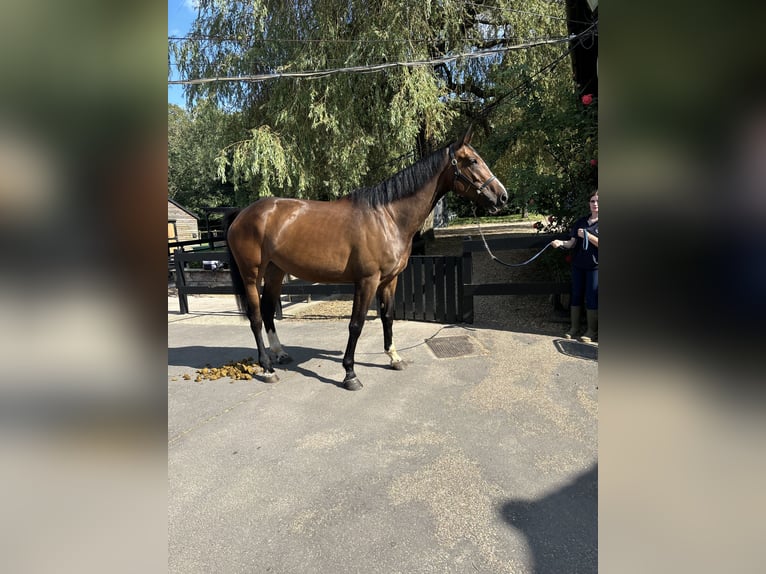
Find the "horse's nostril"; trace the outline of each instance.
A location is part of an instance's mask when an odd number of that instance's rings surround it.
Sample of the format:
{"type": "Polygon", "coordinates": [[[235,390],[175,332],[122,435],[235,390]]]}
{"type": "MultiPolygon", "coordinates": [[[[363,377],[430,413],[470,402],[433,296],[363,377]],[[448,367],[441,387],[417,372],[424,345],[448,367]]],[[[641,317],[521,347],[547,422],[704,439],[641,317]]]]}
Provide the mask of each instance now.
{"type": "Polygon", "coordinates": [[[508,200],[508,194],[507,192],[503,192],[500,198],[501,203],[505,204],[508,200]]]}

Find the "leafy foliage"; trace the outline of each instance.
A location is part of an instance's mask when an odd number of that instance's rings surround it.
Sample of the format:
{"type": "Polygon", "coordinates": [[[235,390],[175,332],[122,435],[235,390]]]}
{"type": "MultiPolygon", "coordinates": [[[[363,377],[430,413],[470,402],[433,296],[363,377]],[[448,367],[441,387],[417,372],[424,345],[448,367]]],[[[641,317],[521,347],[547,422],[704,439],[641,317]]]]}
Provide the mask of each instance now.
{"type": "Polygon", "coordinates": [[[597,125],[597,101],[585,106],[572,87],[564,85],[551,85],[544,95],[537,86],[522,100],[518,100],[514,115],[508,118],[507,130],[497,130],[503,152],[497,160],[495,168],[498,175],[514,193],[513,203],[518,210],[523,212],[528,208],[549,216],[538,229],[542,231],[560,231],[568,228],[575,219],[588,212],[587,199],[597,187],[598,138],[597,125]],[[514,140],[506,142],[503,133],[514,133],[514,140]],[[553,102],[544,103],[543,97],[553,98],[553,102]]]}
{"type": "Polygon", "coordinates": [[[199,213],[203,207],[213,207],[221,205],[231,205],[235,200],[233,187],[220,178],[216,168],[215,159],[222,149],[237,131],[237,117],[224,113],[207,101],[202,101],[189,112],[178,106],[169,103],[168,110],[168,195],[191,210],[199,213]]]}
{"type": "MultiPolygon", "coordinates": [[[[538,211],[556,215],[555,226],[564,225],[580,211],[579,197],[595,186],[595,170],[588,161],[597,157],[596,105],[584,106],[574,84],[568,58],[561,59],[567,44],[556,44],[433,66],[399,67],[368,74],[333,74],[317,79],[283,78],[267,82],[216,82],[187,86],[188,119],[172,110],[184,134],[171,157],[170,193],[197,195],[185,204],[230,202],[239,206],[268,195],[331,199],[386,178],[457,135],[472,121],[484,127],[474,142],[513,197],[513,207],[523,212],[530,204],[538,211]],[[491,115],[481,113],[494,103],[491,115]],[[559,58],[558,66],[545,68],[559,58]]],[[[365,0],[199,0],[199,15],[187,40],[169,45],[183,77],[198,78],[319,70],[389,62],[410,62],[568,35],[563,0],[527,0],[522,9],[513,1],[414,0],[369,2],[365,0]]],[[[466,207],[458,202],[449,208],[465,216],[466,207]]]]}

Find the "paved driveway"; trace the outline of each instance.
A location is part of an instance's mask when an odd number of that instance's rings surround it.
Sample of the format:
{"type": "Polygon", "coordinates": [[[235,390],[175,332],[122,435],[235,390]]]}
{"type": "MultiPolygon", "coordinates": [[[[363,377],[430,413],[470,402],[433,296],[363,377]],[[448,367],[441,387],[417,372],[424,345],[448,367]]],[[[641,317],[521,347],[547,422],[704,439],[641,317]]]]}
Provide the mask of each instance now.
{"type": "Polygon", "coordinates": [[[399,372],[388,369],[379,321],[368,322],[357,346],[357,373],[365,388],[354,393],[336,386],[343,376],[341,361],[347,335],[346,321],[285,319],[277,324],[282,342],[295,360],[278,370],[280,381],[274,385],[256,381],[194,381],[195,369],[255,355],[248,323],[233,314],[234,299],[226,303],[197,300],[189,306],[202,312],[178,316],[169,297],[168,332],[168,382],[169,572],[180,573],[495,573],[584,573],[597,571],[597,363],[591,356],[594,349],[548,337],[486,328],[396,321],[394,328],[396,346],[409,367],[399,372]],[[447,342],[464,356],[439,359],[427,341],[458,337],[447,342]]]}

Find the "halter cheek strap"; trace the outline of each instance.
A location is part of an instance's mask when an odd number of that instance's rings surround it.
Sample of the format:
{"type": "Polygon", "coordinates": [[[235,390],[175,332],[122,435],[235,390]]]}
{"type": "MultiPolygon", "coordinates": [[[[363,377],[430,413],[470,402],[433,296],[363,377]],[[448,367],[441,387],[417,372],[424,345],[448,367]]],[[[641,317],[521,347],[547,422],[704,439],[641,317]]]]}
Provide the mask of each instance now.
{"type": "Polygon", "coordinates": [[[466,176],[460,171],[456,157],[453,150],[450,146],[449,152],[450,158],[450,162],[454,169],[453,182],[453,189],[456,181],[459,180],[467,184],[476,190],[477,194],[482,194],[484,190],[497,177],[493,175],[480,186],[466,176]]]}

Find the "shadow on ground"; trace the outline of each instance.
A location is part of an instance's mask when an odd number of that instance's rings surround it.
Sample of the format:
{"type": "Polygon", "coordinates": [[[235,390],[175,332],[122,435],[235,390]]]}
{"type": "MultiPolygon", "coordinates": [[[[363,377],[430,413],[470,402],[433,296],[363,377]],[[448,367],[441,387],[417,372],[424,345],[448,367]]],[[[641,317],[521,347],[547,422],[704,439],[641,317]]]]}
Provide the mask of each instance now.
{"type": "MultiPolygon", "coordinates": [[[[344,369],[342,365],[342,351],[331,351],[307,347],[292,346],[287,349],[292,361],[278,365],[272,355],[272,359],[277,376],[294,372],[322,383],[343,387],[344,369]],[[332,363],[332,376],[337,378],[331,379],[303,366],[312,359],[332,363]]],[[[219,367],[231,361],[238,361],[257,362],[257,351],[250,347],[222,347],[200,346],[187,346],[183,347],[168,348],[168,365],[198,369],[205,367],[219,367]]],[[[355,360],[355,366],[386,369],[390,368],[386,358],[386,362],[372,363],[355,360]]]]}
{"type": "Polygon", "coordinates": [[[533,560],[533,574],[588,574],[597,572],[598,522],[597,483],[598,467],[595,463],[591,468],[563,487],[535,500],[511,500],[500,507],[500,514],[506,522],[525,535],[533,560]]]}

